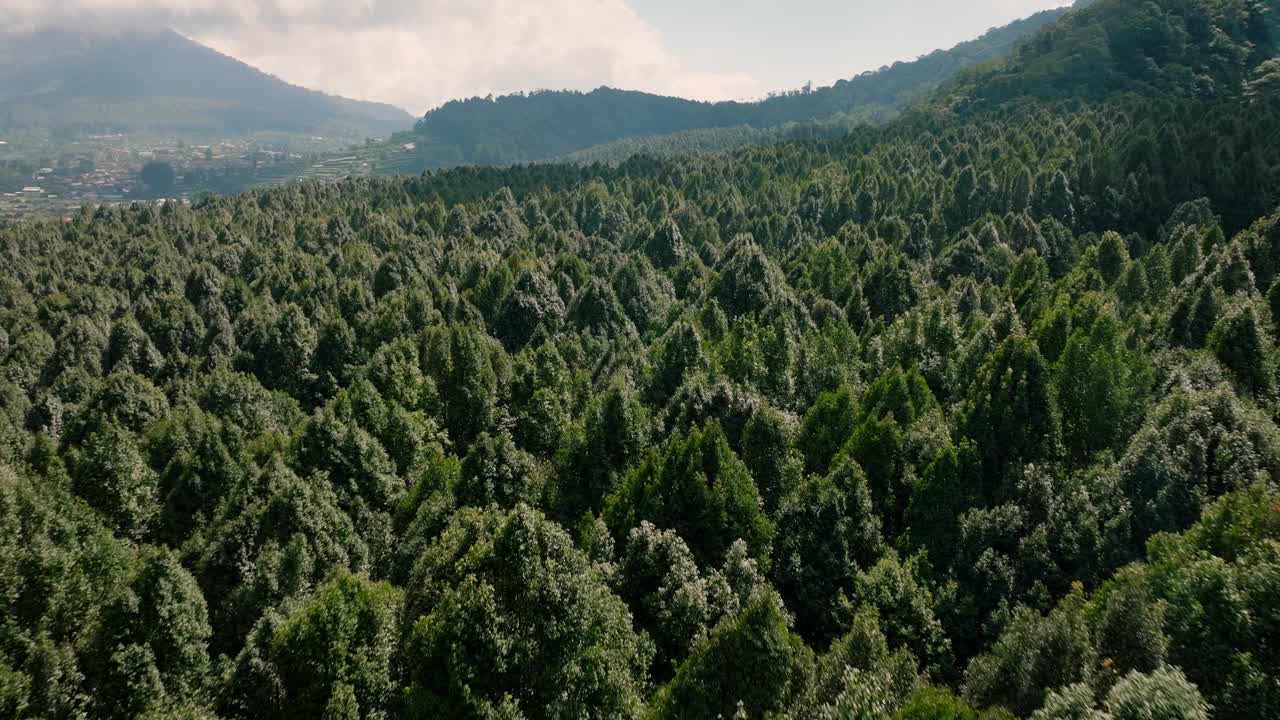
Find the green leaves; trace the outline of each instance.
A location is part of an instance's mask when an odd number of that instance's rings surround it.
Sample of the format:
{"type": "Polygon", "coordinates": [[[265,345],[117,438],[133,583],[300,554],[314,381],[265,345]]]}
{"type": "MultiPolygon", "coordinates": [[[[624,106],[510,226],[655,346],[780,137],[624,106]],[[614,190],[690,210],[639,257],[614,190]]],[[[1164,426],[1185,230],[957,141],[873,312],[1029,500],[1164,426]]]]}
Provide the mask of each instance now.
{"type": "MultiPolygon", "coordinates": [[[[615,164],[472,167],[422,176],[294,185],[184,205],[87,208],[64,223],[23,223],[0,233],[0,548],[0,714],[20,717],[492,717],[1000,717],[1179,718],[1265,718],[1277,700],[1275,490],[1280,478],[1274,340],[1280,308],[1280,218],[1264,216],[1280,201],[1280,112],[1264,96],[1275,23],[1241,0],[1102,0],[1076,8],[1001,63],[982,67],[895,121],[807,123],[779,132],[737,128],[670,140],[685,147],[804,135],[807,141],[674,158],[646,153],[615,164]]],[[[894,103],[860,94],[880,80],[866,77],[832,89],[765,102],[758,108],[809,107],[852,96],[875,119],[894,103]]],[[[538,133],[512,132],[472,147],[475,157],[504,158],[538,133]]],[[[955,61],[952,53],[876,74],[917,79],[955,61]]],[[[440,128],[457,108],[433,114],[432,131],[494,137],[495,128],[440,128]]],[[[568,100],[555,95],[491,103],[498,113],[568,100]]],[[[989,54],[1000,34],[965,50],[964,63],[989,54]]],[[[626,147],[671,148],[658,139],[626,147]]]]}
{"type": "Polygon", "coordinates": [[[461,510],[437,542],[420,557],[408,586],[403,664],[408,679],[407,717],[474,717],[517,708],[528,718],[595,717],[635,717],[639,712],[652,647],[632,630],[630,613],[559,527],[525,505],[510,511],[461,510]]]}
{"type": "Polygon", "coordinates": [[[984,474],[1000,478],[1014,463],[1052,460],[1059,454],[1060,430],[1059,411],[1051,390],[1049,369],[1034,342],[1024,336],[1014,335],[1000,345],[980,371],[963,412],[962,426],[968,436],[974,440],[983,457],[984,474]]]}
{"type": "Polygon", "coordinates": [[[606,502],[604,516],[610,528],[619,533],[648,520],[660,528],[674,530],[687,541],[695,556],[704,564],[722,558],[736,539],[745,540],[754,558],[766,556],[774,531],[773,524],[764,513],[758,491],[749,471],[730,447],[718,423],[712,421],[704,429],[674,434],[662,454],[653,451],[606,502]]]}
{"type": "Polygon", "coordinates": [[[728,618],[715,628],[680,667],[671,683],[661,690],[654,702],[651,715],[658,718],[685,718],[730,717],[740,709],[750,718],[780,713],[805,692],[814,661],[812,654],[800,639],[789,631],[781,600],[772,592],[761,592],[737,616],[728,618]]]}
{"type": "MultiPolygon", "coordinates": [[[[262,659],[268,668],[262,682],[279,683],[279,705],[272,713],[281,718],[338,717],[365,717],[389,711],[396,703],[396,688],[391,669],[400,629],[401,592],[384,583],[374,583],[352,575],[341,575],[319,588],[274,631],[270,644],[270,655],[262,659]]],[[[245,672],[252,670],[241,660],[245,672]]]]}

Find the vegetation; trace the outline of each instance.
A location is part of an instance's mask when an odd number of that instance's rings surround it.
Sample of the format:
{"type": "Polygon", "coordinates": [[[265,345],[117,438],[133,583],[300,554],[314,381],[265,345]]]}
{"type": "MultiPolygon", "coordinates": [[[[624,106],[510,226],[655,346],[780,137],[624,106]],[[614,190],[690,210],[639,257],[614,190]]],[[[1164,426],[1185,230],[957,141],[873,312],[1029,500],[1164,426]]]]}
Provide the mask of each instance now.
{"type": "Polygon", "coordinates": [[[906,62],[898,62],[827,87],[778,93],[758,102],[700,102],[603,87],[590,92],[546,91],[453,101],[426,113],[410,134],[396,138],[395,143],[414,141],[416,149],[409,157],[399,159],[397,167],[407,170],[474,164],[505,164],[545,160],[566,156],[574,160],[624,159],[637,151],[669,153],[726,150],[745,144],[817,135],[835,136],[858,124],[886,120],[963,69],[1006,56],[1021,40],[1063,16],[1065,9],[1044,11],[989,32],[980,38],[906,62]]]}
{"type": "Polygon", "coordinates": [[[1269,92],[1278,6],[1239,0],[1152,0],[1139,15],[1128,0],[1098,0],[1034,38],[1008,61],[964,76],[900,119],[836,138],[620,164],[466,168],[414,177],[300,184],[196,203],[86,208],[66,221],[0,229],[0,709],[6,717],[537,718],[691,717],[1236,719],[1267,717],[1280,703],[1276,618],[1280,616],[1280,406],[1275,341],[1280,315],[1280,146],[1280,98],[1269,92]],[[1131,53],[1084,54],[1099,26],[1131,53]],[[1075,46],[1088,66],[1050,62],[1075,46]],[[1171,35],[1137,32],[1149,16],[1171,35]]]}

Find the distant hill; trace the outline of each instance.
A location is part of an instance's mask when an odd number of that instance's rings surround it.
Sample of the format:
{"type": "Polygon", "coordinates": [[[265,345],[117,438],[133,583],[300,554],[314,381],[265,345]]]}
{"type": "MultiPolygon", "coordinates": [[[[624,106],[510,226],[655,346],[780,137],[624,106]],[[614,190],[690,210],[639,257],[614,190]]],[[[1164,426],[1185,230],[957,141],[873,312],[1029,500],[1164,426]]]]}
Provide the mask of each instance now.
{"type": "Polygon", "coordinates": [[[412,137],[396,139],[416,142],[413,157],[404,160],[405,170],[465,164],[503,164],[555,158],[622,140],[622,147],[632,147],[631,139],[648,138],[640,146],[652,146],[656,136],[718,128],[740,128],[726,138],[702,132],[686,133],[674,146],[687,147],[689,137],[711,140],[707,144],[717,148],[750,137],[774,137],[777,133],[751,133],[792,123],[811,123],[842,114],[844,123],[887,119],[911,101],[933,90],[962,70],[1006,56],[1023,39],[1061,18],[1066,9],[1043,11],[946,50],[939,50],[910,62],[901,62],[816,90],[790,92],[757,102],[703,102],[603,87],[590,92],[546,91],[454,101],[426,114],[416,125],[412,137]]]}
{"type": "Polygon", "coordinates": [[[411,126],[413,116],[394,106],[346,99],[295,86],[169,30],[112,32],[100,34],[59,29],[47,29],[21,35],[0,36],[0,131],[46,131],[55,139],[110,132],[221,135],[271,131],[324,134],[352,138],[383,137],[411,126]]]}

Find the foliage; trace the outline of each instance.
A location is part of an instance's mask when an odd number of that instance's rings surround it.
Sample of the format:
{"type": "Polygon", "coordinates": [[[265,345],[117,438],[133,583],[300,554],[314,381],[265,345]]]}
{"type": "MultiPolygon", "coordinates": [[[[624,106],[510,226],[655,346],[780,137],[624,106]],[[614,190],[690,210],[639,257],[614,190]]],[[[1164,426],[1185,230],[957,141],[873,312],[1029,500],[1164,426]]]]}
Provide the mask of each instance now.
{"type": "Polygon", "coordinates": [[[16,717],[609,717],[674,716],[1033,717],[1266,717],[1276,706],[1277,491],[1280,469],[1275,340],[1280,273],[1280,110],[1265,91],[1276,21],[1238,0],[1096,0],[892,121],[830,137],[697,156],[632,158],[618,164],[469,168],[409,177],[305,183],[183,204],[86,207],[63,222],[15,224],[0,231],[0,713],[16,717]]]}

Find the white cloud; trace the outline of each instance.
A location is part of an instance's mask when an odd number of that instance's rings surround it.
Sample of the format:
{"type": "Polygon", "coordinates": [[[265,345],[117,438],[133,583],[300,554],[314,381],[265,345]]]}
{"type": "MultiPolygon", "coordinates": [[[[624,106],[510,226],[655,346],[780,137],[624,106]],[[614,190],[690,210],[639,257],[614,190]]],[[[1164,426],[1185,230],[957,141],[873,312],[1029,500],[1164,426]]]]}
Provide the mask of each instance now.
{"type": "Polygon", "coordinates": [[[634,12],[625,0],[57,0],[0,0],[0,27],[24,28],[52,24],[73,24],[78,27],[123,24],[168,25],[197,40],[291,82],[355,98],[391,102],[417,113],[452,98],[544,88],[588,89],[602,84],[707,99],[737,98],[759,92],[758,84],[748,75],[703,73],[686,68],[667,48],[658,33],[634,12]]]}

